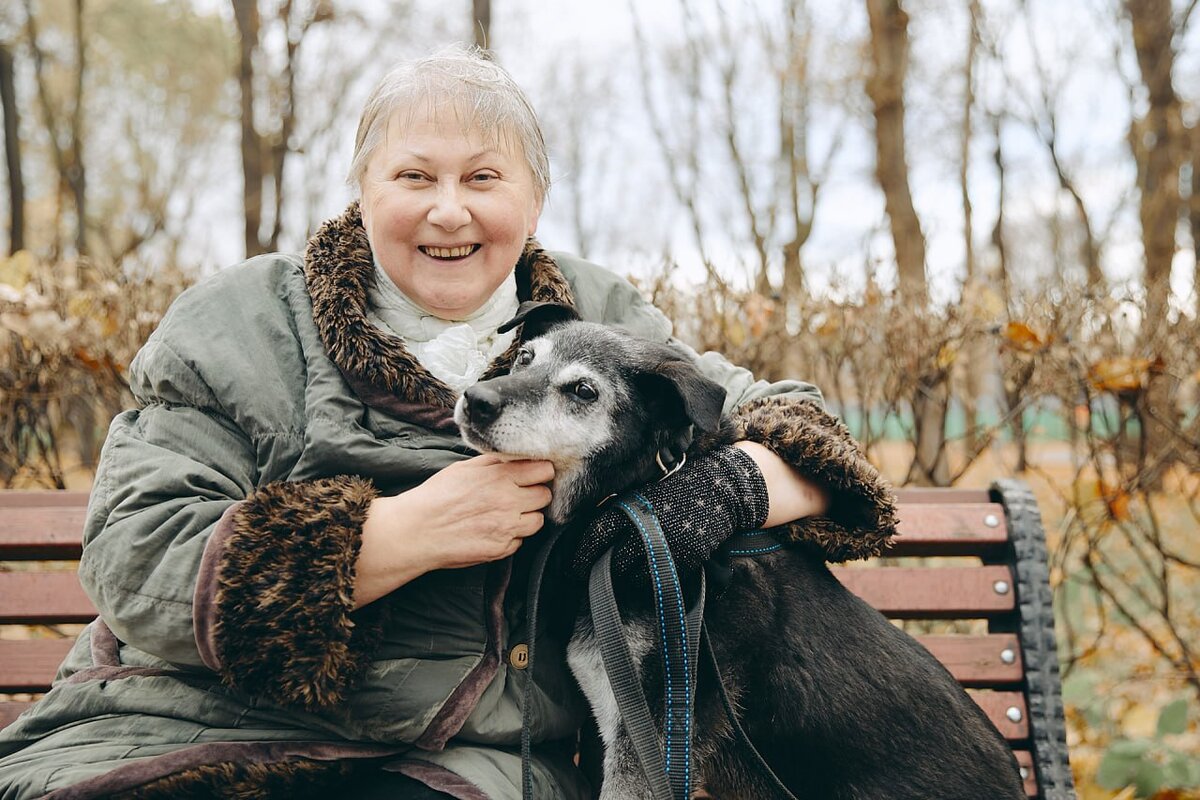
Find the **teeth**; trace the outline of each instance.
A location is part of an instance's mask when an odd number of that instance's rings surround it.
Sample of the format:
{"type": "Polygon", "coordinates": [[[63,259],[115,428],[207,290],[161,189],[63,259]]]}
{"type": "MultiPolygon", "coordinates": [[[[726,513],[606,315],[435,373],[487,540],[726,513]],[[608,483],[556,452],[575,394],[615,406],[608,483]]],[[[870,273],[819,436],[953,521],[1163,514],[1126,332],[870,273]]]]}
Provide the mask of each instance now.
{"type": "Polygon", "coordinates": [[[456,258],[466,256],[473,252],[474,246],[469,245],[450,248],[423,246],[421,249],[428,255],[438,258],[456,258]]]}

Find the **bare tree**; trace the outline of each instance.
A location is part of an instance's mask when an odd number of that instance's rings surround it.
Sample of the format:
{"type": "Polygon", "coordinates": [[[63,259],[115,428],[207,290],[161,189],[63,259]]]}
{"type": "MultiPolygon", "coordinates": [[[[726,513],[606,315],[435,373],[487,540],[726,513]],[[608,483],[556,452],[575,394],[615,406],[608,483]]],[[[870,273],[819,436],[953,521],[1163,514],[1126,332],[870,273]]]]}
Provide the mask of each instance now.
{"type": "Polygon", "coordinates": [[[1191,126],[1189,138],[1191,173],[1191,180],[1188,213],[1194,256],[1193,283],[1193,316],[1200,320],[1200,119],[1191,126]]]}
{"type": "MultiPolygon", "coordinates": [[[[874,110],[876,154],[876,177],[884,195],[897,265],[899,296],[904,305],[919,312],[928,308],[929,299],[925,267],[926,241],[913,203],[909,181],[906,150],[904,93],[909,54],[908,17],[898,0],[866,0],[870,30],[870,71],[865,85],[874,110]]],[[[950,475],[945,445],[945,423],[950,401],[949,374],[942,351],[916,361],[919,370],[911,395],[914,453],[908,476],[910,481],[920,484],[949,485],[950,475]]]]}
{"type": "Polygon", "coordinates": [[[634,17],[645,110],[676,198],[686,212],[713,289],[736,298],[736,303],[716,302],[718,309],[750,303],[755,309],[753,324],[745,325],[745,314],[731,316],[730,324],[775,344],[777,355],[758,366],[767,378],[794,373],[799,351],[788,343],[788,322],[800,320],[805,288],[802,251],[812,234],[822,187],[841,146],[848,115],[838,110],[845,91],[830,91],[826,100],[815,65],[831,69],[814,51],[821,39],[806,0],[786,0],[778,11],[737,13],[734,4],[713,0],[706,4],[679,3],[682,41],[658,60],[661,69],[651,70],[654,54],[634,17]],[[732,295],[727,278],[716,270],[705,243],[711,238],[731,241],[738,252],[746,254],[754,296],[732,295]],[[711,180],[727,181],[733,190],[721,199],[730,203],[718,218],[698,201],[714,195],[701,189],[711,180]],[[821,135],[812,135],[817,118],[822,126],[821,135]]]}
{"type": "Polygon", "coordinates": [[[678,57],[677,71],[683,85],[675,87],[668,94],[678,105],[667,105],[655,92],[654,50],[646,38],[635,3],[629,0],[643,103],[654,141],[667,172],[667,178],[675,200],[685,209],[697,249],[709,281],[722,293],[728,290],[727,284],[710,256],[705,235],[705,222],[698,203],[698,188],[701,180],[700,135],[704,129],[701,123],[704,106],[704,94],[701,81],[703,56],[693,13],[688,3],[681,3],[681,27],[685,33],[685,45],[678,57]]]}
{"type": "Polygon", "coordinates": [[[1130,141],[1138,169],[1138,183],[1140,191],[1140,213],[1145,261],[1146,320],[1156,323],[1167,318],[1171,263],[1177,250],[1176,231],[1182,211],[1179,177],[1184,134],[1181,115],[1181,105],[1173,84],[1174,48],[1174,24],[1170,0],[1125,0],[1125,8],[1132,24],[1133,42],[1143,83],[1148,93],[1149,107],[1143,118],[1135,120],[1130,132],[1130,141]]]}
{"type": "MultiPolygon", "coordinates": [[[[1141,336],[1145,352],[1161,351],[1170,328],[1169,307],[1171,266],[1178,247],[1176,233],[1184,210],[1179,181],[1180,167],[1187,149],[1180,101],[1173,84],[1175,23],[1170,0],[1125,0],[1124,6],[1131,22],[1133,41],[1141,76],[1150,103],[1144,116],[1131,122],[1129,141],[1138,169],[1139,206],[1145,264],[1143,277],[1145,300],[1141,336]]],[[[1167,466],[1172,462],[1179,414],[1172,401],[1174,381],[1165,376],[1151,383],[1144,399],[1146,403],[1142,447],[1146,482],[1157,487],[1167,466]]]]}
{"type": "Polygon", "coordinates": [[[475,45],[482,50],[488,50],[492,44],[490,36],[491,26],[491,0],[473,0],[472,23],[475,45]]]}
{"type": "MultiPolygon", "coordinates": [[[[39,37],[37,17],[32,0],[25,0],[27,40],[33,56],[39,101],[55,167],[59,177],[59,196],[71,195],[75,215],[75,252],[82,257],[88,254],[86,189],[87,183],[83,148],[84,136],[83,127],[84,89],[87,51],[84,21],[84,0],[74,0],[73,31],[72,43],[74,60],[72,78],[73,92],[64,114],[51,95],[49,69],[39,37]]],[[[59,215],[63,207],[61,201],[58,206],[59,215]]],[[[57,253],[57,240],[53,249],[57,253]]]]}
{"type": "Polygon", "coordinates": [[[283,227],[286,163],[293,150],[292,136],[296,125],[296,105],[295,80],[301,44],[312,26],[333,18],[332,5],[326,0],[303,4],[285,0],[277,7],[268,22],[282,28],[285,51],[278,73],[259,70],[265,60],[262,56],[263,24],[257,0],[231,0],[238,32],[240,54],[237,72],[241,98],[241,151],[242,155],[245,250],[247,257],[260,253],[276,250],[283,227]],[[264,131],[260,129],[259,84],[265,85],[271,113],[261,115],[274,123],[264,131]],[[265,230],[265,199],[268,189],[271,194],[270,228],[265,230]]]}
{"type": "Polygon", "coordinates": [[[231,0],[238,32],[239,49],[238,82],[240,91],[241,155],[243,180],[244,226],[245,256],[249,257],[266,251],[260,240],[260,231],[262,219],[262,191],[265,174],[264,163],[264,144],[255,124],[256,93],[255,88],[255,56],[258,49],[261,24],[257,0],[231,0]]]}
{"type": "Polygon", "coordinates": [[[967,49],[964,64],[964,86],[962,108],[962,120],[960,128],[960,147],[959,182],[964,224],[963,234],[964,248],[965,281],[968,285],[974,280],[976,271],[972,205],[969,176],[971,145],[974,137],[973,116],[975,101],[975,75],[977,56],[980,43],[980,19],[982,11],[978,0],[969,0],[968,7],[969,19],[967,37],[967,49]]]}
{"type": "Polygon", "coordinates": [[[1027,0],[1022,0],[1026,36],[1037,81],[1038,98],[1036,102],[1027,99],[1031,127],[1046,149],[1060,189],[1070,196],[1082,233],[1078,258],[1085,271],[1087,286],[1094,296],[1102,296],[1107,283],[1101,267],[1101,245],[1092,216],[1079,188],[1077,176],[1067,163],[1059,130],[1059,105],[1062,94],[1062,78],[1051,76],[1036,38],[1027,0]]]}
{"type": "Polygon", "coordinates": [[[25,248],[25,195],[19,129],[20,115],[16,95],[14,57],[8,43],[0,42],[0,108],[3,114],[5,150],[9,195],[10,222],[9,227],[9,253],[14,253],[25,248]]]}
{"type": "Polygon", "coordinates": [[[874,107],[876,155],[876,176],[885,198],[885,207],[889,217],[897,264],[900,295],[909,302],[922,308],[929,302],[925,271],[926,241],[913,202],[909,183],[906,150],[904,88],[909,56],[908,17],[898,0],[866,0],[870,29],[870,73],[866,82],[866,91],[874,107]]]}

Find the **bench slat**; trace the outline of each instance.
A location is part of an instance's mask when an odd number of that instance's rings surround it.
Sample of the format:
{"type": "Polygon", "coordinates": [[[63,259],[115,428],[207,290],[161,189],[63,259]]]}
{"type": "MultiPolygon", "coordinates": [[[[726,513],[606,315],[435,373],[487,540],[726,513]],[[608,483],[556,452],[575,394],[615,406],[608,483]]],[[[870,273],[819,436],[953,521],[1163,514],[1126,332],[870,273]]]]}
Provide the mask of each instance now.
{"type": "Polygon", "coordinates": [[[86,512],[85,507],[64,505],[6,508],[0,516],[0,560],[77,560],[81,552],[81,534],[84,524],[86,512]]]}
{"type": "Polygon", "coordinates": [[[1013,612],[1015,606],[1011,572],[1007,566],[926,568],[914,567],[836,568],[833,573],[847,588],[885,615],[896,619],[946,619],[985,618],[1013,612]],[[1000,582],[1009,587],[1003,595],[993,588],[1000,582]]]}
{"type": "Polygon", "coordinates": [[[28,507],[86,506],[89,498],[89,493],[85,491],[77,491],[48,490],[42,491],[6,490],[0,492],[0,508],[6,511],[11,508],[28,507]]]}
{"type": "Polygon", "coordinates": [[[940,503],[923,505],[900,505],[897,534],[890,549],[883,556],[922,556],[943,555],[947,556],[991,554],[1003,548],[1008,541],[1003,506],[993,503],[940,503]]]}
{"type": "Polygon", "coordinates": [[[1003,685],[1020,685],[1023,679],[1023,666],[1019,644],[1015,634],[988,634],[984,635],[924,635],[914,637],[938,659],[961,684],[970,687],[995,687],[1003,685]],[[1005,662],[1004,651],[1011,653],[1011,661],[1005,662]]]}
{"type": "Polygon", "coordinates": [[[4,667],[0,672],[0,692],[46,692],[59,666],[74,644],[74,638],[59,639],[0,640],[0,663],[4,667]]]}
{"type": "Polygon", "coordinates": [[[991,503],[991,495],[987,489],[968,489],[925,487],[923,488],[900,488],[893,490],[899,504],[974,503],[991,503]]]}
{"type": "Polygon", "coordinates": [[[1026,706],[1024,694],[1018,691],[991,691],[971,689],[967,692],[986,714],[1004,738],[1010,742],[1028,740],[1029,731],[1026,706]],[[1008,716],[1013,708],[1018,719],[1014,720],[1008,716]]]}
{"type": "Polygon", "coordinates": [[[82,588],[74,572],[2,572],[0,576],[0,624],[51,624],[69,622],[88,622],[96,616],[97,612],[82,588]]]}

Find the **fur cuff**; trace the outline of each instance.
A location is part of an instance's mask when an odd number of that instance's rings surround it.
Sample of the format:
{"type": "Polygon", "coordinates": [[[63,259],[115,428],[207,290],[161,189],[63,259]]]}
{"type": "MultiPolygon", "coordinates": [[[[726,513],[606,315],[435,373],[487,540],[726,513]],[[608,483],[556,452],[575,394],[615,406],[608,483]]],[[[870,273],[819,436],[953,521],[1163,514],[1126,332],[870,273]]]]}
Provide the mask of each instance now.
{"type": "Polygon", "coordinates": [[[206,798],[235,798],[239,800],[263,800],[274,797],[326,797],[334,794],[338,785],[344,783],[353,766],[350,762],[324,762],[300,760],[294,761],[259,763],[226,762],[190,768],[155,780],[145,785],[112,795],[119,800],[202,800],[206,798]]]}
{"type": "Polygon", "coordinates": [[[362,527],[375,492],[371,482],[358,477],[341,476],[313,481],[272,483],[257,490],[232,515],[232,530],[219,555],[214,641],[222,679],[231,686],[281,702],[313,709],[336,703],[370,660],[381,628],[377,603],[353,613],[353,588],[362,527]]]}
{"type": "Polygon", "coordinates": [[[792,540],[814,543],[822,549],[827,560],[837,562],[871,557],[878,554],[888,545],[896,527],[895,500],[890,488],[867,459],[842,422],[826,412],[814,401],[787,396],[775,396],[752,401],[734,410],[731,416],[739,438],[763,444],[811,480],[825,487],[830,492],[830,506],[825,516],[798,520],[786,526],[792,540]]]}

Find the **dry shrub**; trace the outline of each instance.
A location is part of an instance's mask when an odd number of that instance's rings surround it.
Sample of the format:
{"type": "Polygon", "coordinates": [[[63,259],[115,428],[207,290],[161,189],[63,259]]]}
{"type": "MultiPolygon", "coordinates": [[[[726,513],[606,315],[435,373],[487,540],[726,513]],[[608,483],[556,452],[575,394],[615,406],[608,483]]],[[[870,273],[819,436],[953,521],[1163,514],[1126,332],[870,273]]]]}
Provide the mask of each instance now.
{"type": "Polygon", "coordinates": [[[25,251],[0,262],[0,485],[11,488],[33,487],[66,488],[74,473],[86,484],[111,416],[132,404],[126,376],[131,359],[157,324],[170,301],[190,282],[186,275],[174,270],[160,270],[150,277],[132,277],[113,267],[90,261],[42,263],[25,251]]]}
{"type": "Polygon", "coordinates": [[[1037,494],[1047,528],[1072,749],[1081,785],[1118,788],[1136,772],[1140,797],[1200,785],[1197,699],[1200,683],[1200,422],[1200,325],[1191,317],[1143,321],[1141,296],[1095,296],[1069,283],[1052,283],[1007,302],[985,287],[973,287],[957,306],[920,310],[904,307],[894,297],[872,292],[852,300],[804,299],[784,313],[778,300],[707,289],[702,299],[656,287],[677,320],[680,334],[698,347],[719,349],[765,376],[797,375],[817,382],[834,411],[842,415],[880,469],[898,484],[984,484],[1003,474],[1027,479],[1037,494]],[[934,450],[923,463],[918,455],[922,419],[936,424],[934,450]],[[753,325],[755,308],[764,306],[786,325],[753,325]],[[932,480],[939,465],[929,458],[944,459],[942,480],[932,480]]]}

